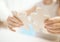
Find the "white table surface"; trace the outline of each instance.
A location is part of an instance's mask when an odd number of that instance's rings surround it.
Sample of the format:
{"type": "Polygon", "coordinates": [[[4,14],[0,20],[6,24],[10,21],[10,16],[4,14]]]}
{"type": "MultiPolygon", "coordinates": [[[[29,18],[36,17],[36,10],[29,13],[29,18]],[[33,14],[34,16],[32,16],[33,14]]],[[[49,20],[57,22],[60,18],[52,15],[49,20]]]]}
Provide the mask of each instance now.
{"type": "Polygon", "coordinates": [[[15,32],[10,31],[6,29],[1,29],[0,32],[0,42],[50,42],[52,41],[45,40],[41,38],[34,37],[21,34],[19,34],[15,32]]]}

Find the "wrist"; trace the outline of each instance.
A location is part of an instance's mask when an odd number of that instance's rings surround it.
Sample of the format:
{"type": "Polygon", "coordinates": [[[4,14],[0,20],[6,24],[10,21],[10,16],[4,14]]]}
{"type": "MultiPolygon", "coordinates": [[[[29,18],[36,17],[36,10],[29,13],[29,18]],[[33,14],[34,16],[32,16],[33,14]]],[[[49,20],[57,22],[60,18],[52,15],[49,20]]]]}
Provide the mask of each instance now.
{"type": "Polygon", "coordinates": [[[7,27],[7,23],[5,22],[0,21],[0,27],[7,27]]]}

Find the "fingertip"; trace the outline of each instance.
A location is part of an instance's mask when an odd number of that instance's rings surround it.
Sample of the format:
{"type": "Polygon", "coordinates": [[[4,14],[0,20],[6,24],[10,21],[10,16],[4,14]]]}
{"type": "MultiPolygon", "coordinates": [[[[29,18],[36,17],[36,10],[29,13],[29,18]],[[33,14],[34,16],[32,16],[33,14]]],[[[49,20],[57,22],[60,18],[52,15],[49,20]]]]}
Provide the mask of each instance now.
{"type": "Polygon", "coordinates": [[[8,27],[11,31],[15,32],[17,31],[12,28],[14,27],[9,26],[8,27]]]}

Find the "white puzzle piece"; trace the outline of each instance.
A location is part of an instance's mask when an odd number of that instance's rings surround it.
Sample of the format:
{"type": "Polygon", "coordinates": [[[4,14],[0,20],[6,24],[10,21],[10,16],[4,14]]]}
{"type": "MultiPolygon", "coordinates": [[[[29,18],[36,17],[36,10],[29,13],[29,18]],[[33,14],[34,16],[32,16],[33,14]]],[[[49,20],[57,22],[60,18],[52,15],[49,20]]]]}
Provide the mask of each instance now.
{"type": "Polygon", "coordinates": [[[44,15],[43,11],[44,10],[38,7],[36,11],[31,14],[31,18],[32,20],[31,21],[35,30],[40,31],[41,28],[44,28],[44,20],[50,17],[50,16],[45,13],[44,15]]]}

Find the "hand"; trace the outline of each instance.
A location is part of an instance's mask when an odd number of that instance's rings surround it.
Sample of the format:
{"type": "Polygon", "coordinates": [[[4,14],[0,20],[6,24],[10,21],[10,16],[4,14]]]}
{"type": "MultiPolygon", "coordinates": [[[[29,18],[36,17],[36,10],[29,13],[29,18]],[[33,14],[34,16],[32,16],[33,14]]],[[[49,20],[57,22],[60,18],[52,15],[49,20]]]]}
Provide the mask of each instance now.
{"type": "MultiPolygon", "coordinates": [[[[23,24],[23,22],[15,16],[11,17],[7,17],[9,18],[7,20],[9,29],[15,32],[16,30],[13,29],[13,28],[22,26],[23,24]]],[[[13,12],[13,14],[19,14],[17,12],[13,12]]]]}
{"type": "Polygon", "coordinates": [[[45,21],[45,28],[46,28],[48,32],[56,34],[60,34],[60,20],[58,19],[49,19],[45,21]]]}

